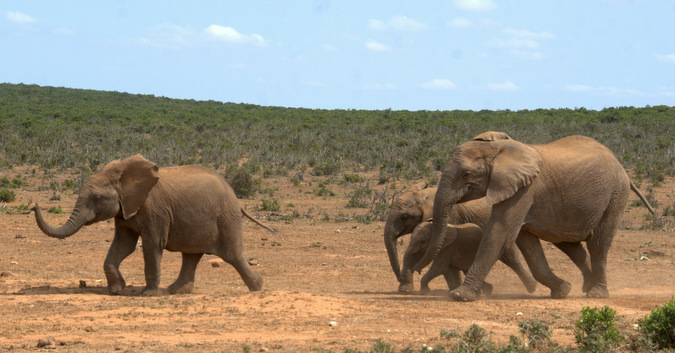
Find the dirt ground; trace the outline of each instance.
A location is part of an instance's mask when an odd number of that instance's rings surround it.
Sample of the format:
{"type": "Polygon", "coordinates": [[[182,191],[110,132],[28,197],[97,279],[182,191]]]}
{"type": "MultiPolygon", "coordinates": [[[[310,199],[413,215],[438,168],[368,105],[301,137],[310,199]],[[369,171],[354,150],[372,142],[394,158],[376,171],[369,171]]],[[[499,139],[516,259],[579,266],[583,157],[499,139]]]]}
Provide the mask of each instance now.
{"type": "MultiPolygon", "coordinates": [[[[214,256],[206,255],[198,265],[194,294],[137,297],[144,284],[142,252],[136,251],[122,263],[121,270],[129,286],[118,296],[108,295],[102,265],[114,233],[112,221],[85,227],[67,240],[52,239],[38,231],[33,214],[0,214],[0,350],[35,351],[40,340],[52,338],[54,345],[46,346],[62,352],[137,351],[164,352],[198,351],[253,352],[342,351],[346,348],[367,350],[378,337],[400,349],[410,347],[418,350],[425,344],[431,347],[446,341],[438,336],[441,329],[463,331],[475,323],[492,332],[493,341],[504,343],[518,332],[518,322],[537,318],[553,327],[553,339],[564,345],[574,345],[574,325],[582,308],[609,305],[617,311],[617,323],[622,332],[635,332],[637,320],[671,299],[675,292],[675,235],[671,223],[669,231],[640,231],[646,209],[627,206],[622,225],[611,248],[608,267],[610,299],[587,299],[581,291],[581,274],[564,255],[550,244],[544,244],[553,271],[574,285],[569,297],[563,300],[549,299],[549,291],[541,285],[530,295],[513,272],[498,262],[487,278],[494,286],[493,296],[470,303],[452,302],[442,277],[431,282],[431,295],[400,294],[383,245],[383,222],[362,223],[326,221],[324,215],[365,214],[367,209],[344,208],[353,185],[330,185],[336,196],[320,197],[311,193],[324,178],[308,176],[296,187],[285,177],[264,179],[264,187],[278,188],[273,197],[281,202],[281,213],[302,215],[289,222],[271,219],[268,212],[256,211],[262,197],[242,201],[250,212],[279,231],[272,235],[245,219],[246,252],[265,281],[263,291],[250,293],[233,268],[214,256]]],[[[15,189],[17,200],[0,208],[39,202],[43,210],[61,204],[66,214],[45,213],[48,221],[55,225],[65,223],[77,196],[60,192],[61,200],[49,201],[54,192],[47,189],[51,180],[64,180],[67,176],[42,177],[43,172],[32,173],[32,168],[18,167],[0,172],[0,176],[25,178],[26,187],[15,189]]],[[[161,287],[165,289],[179,273],[181,254],[164,252],[161,287]]],[[[674,202],[675,181],[671,178],[655,189],[660,211],[674,202]]],[[[399,181],[399,191],[416,181],[399,181]]],[[[401,258],[407,244],[407,235],[399,247],[401,258]]],[[[375,175],[370,175],[370,186],[378,183],[375,175]]]]}

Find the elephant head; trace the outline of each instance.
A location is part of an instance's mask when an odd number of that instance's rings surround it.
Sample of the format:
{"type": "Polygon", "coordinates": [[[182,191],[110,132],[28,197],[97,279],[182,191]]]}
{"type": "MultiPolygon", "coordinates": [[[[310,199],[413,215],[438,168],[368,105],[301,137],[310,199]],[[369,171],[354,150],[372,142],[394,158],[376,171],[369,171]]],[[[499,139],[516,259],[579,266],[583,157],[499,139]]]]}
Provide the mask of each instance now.
{"type": "Polygon", "coordinates": [[[118,216],[128,219],[134,216],[146,200],[150,191],[158,181],[158,166],[139,155],[135,155],[121,161],[117,160],[110,162],[99,172],[91,176],[85,183],[81,189],[73,211],[68,220],[63,226],[56,228],[49,225],[43,218],[38,204],[33,207],[38,225],[43,232],[51,237],[64,238],[71,236],[83,226],[118,216]]]}
{"type": "Polygon", "coordinates": [[[413,269],[418,272],[430,263],[442,248],[445,242],[453,242],[452,237],[445,237],[444,231],[448,221],[449,210],[456,204],[484,197],[489,205],[495,205],[511,197],[520,189],[531,184],[540,171],[541,158],[535,149],[513,140],[505,133],[489,131],[477,136],[472,140],[456,147],[451,154],[444,168],[434,202],[433,215],[432,237],[428,248],[424,256],[413,269]]]}
{"type": "Polygon", "coordinates": [[[419,183],[404,192],[395,199],[389,212],[385,226],[384,235],[384,240],[391,266],[398,280],[400,280],[400,268],[396,242],[398,238],[413,231],[417,225],[427,218],[431,217],[433,199],[437,188],[427,188],[427,183],[419,183]]]}

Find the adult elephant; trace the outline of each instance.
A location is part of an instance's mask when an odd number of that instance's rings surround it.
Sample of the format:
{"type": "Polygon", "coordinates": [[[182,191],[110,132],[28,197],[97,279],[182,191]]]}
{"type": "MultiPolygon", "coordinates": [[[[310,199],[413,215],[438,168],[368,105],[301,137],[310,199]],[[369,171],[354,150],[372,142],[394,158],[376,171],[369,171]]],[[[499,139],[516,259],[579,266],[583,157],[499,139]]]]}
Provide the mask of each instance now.
{"type": "Polygon", "coordinates": [[[611,151],[591,138],[580,136],[571,136],[543,145],[527,145],[511,139],[507,134],[499,132],[486,132],[454,149],[444,168],[434,203],[432,235],[431,243],[423,258],[414,268],[418,271],[427,266],[444,245],[443,231],[448,221],[448,212],[454,205],[484,197],[493,209],[474,262],[467,273],[464,283],[450,294],[453,299],[463,301],[473,301],[486,276],[504,249],[517,243],[536,279],[550,289],[553,297],[565,297],[571,285],[551,272],[541,246],[540,239],[579,248],[581,240],[586,242],[590,258],[590,270],[584,274],[584,289],[589,297],[608,297],[606,270],[607,255],[631,188],[644,198],[630,181],[624,169],[611,151]]]}
{"type": "Polygon", "coordinates": [[[182,252],[182,266],[178,279],[167,288],[170,293],[190,293],[193,288],[196,267],[203,254],[215,254],[235,268],[251,291],[262,289],[262,277],[252,270],[243,252],[242,214],[266,229],[273,230],[254,219],[241,207],[232,189],[221,176],[201,166],[185,166],[161,168],[139,155],[125,159],[112,161],[86,181],[80,192],[73,211],[67,222],[59,228],[54,228],[46,223],[37,204],[33,208],[39,228],[50,237],[65,238],[77,232],[82,226],[113,218],[115,222],[115,234],[104,263],[109,293],[116,294],[123,290],[126,284],[119,270],[120,263],[135,250],[139,235],[142,240],[146,285],[141,295],[152,296],[161,294],[159,287],[161,258],[164,249],[182,252]]]}

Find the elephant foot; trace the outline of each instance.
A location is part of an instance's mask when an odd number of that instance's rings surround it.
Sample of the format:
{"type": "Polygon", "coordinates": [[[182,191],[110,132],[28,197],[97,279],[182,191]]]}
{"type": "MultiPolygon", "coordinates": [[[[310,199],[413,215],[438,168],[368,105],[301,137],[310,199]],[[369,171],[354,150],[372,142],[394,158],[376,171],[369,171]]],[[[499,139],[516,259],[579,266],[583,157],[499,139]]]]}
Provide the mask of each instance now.
{"type": "Polygon", "coordinates": [[[461,285],[461,286],[451,292],[451,298],[455,300],[456,301],[461,301],[466,302],[475,301],[477,297],[477,295],[476,291],[473,291],[467,288],[463,285],[461,285]]]}
{"type": "Polygon", "coordinates": [[[607,298],[609,297],[609,293],[606,287],[604,286],[597,285],[588,290],[588,291],[586,295],[588,298],[607,298]]]}
{"type": "Polygon", "coordinates": [[[551,289],[551,298],[556,299],[565,299],[571,290],[571,285],[569,282],[563,281],[560,286],[556,289],[551,289]]]}
{"type": "Polygon", "coordinates": [[[480,293],[483,295],[487,296],[491,296],[491,295],[493,291],[493,285],[487,282],[484,282],[480,290],[480,293]]]}
{"type": "Polygon", "coordinates": [[[592,281],[589,280],[585,278],[584,279],[582,287],[582,292],[587,293],[590,291],[593,286],[592,281]]]}
{"type": "Polygon", "coordinates": [[[181,284],[177,282],[172,283],[167,289],[170,294],[188,294],[192,293],[194,285],[194,282],[189,282],[181,284]]]}
{"type": "Polygon", "coordinates": [[[429,287],[426,285],[422,285],[418,293],[422,295],[426,295],[430,293],[431,292],[430,287],[429,287]]]}
{"type": "Polygon", "coordinates": [[[108,289],[109,293],[113,295],[117,295],[121,293],[124,288],[126,287],[126,284],[123,279],[121,282],[114,283],[110,284],[108,284],[108,289]]]}
{"type": "Polygon", "coordinates": [[[162,294],[161,290],[159,288],[149,289],[147,287],[141,291],[140,296],[147,297],[152,297],[161,296],[162,294]]]}
{"type": "Polygon", "coordinates": [[[245,281],[246,284],[250,292],[258,291],[262,290],[263,284],[262,276],[258,275],[253,280],[249,280],[245,281]]]}
{"type": "Polygon", "coordinates": [[[528,293],[533,293],[536,289],[537,284],[536,280],[532,279],[531,281],[525,281],[524,284],[528,293]]]}
{"type": "Polygon", "coordinates": [[[409,293],[414,291],[414,284],[410,283],[401,283],[399,286],[398,291],[404,293],[409,293]]]}

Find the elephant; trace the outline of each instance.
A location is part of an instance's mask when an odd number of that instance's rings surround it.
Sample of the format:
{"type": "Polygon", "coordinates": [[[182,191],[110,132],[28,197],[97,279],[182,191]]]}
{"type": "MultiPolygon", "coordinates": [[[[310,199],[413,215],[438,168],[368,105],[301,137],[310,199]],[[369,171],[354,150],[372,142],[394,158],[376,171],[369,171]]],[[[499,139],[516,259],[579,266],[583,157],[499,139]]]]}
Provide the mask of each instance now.
{"type": "Polygon", "coordinates": [[[146,285],[140,294],[144,296],[156,296],[162,294],[159,288],[161,259],[163,250],[182,252],[182,265],[179,276],[168,288],[170,294],[192,293],[196,268],[203,254],[215,254],[235,268],[251,292],[261,290],[263,282],[260,274],[252,270],[243,251],[242,215],[271,232],[276,231],[256,220],[242,208],[229,184],[218,174],[202,166],[195,165],[159,168],[156,164],[138,154],[123,160],[113,160],[99,172],[88,178],[81,189],[72,213],[65,224],[57,228],[51,226],[43,219],[38,203],[33,208],[38,226],[47,235],[61,239],[71,236],[83,226],[114,218],[115,234],[104,263],[108,291],[112,294],[118,294],[127,286],[119,270],[120,263],[135,250],[140,235],[142,242],[146,285]]]}
{"type": "MultiPolygon", "coordinates": [[[[434,260],[428,271],[424,275],[421,280],[420,293],[424,294],[430,291],[428,283],[439,275],[444,275],[448,288],[452,290],[461,284],[461,279],[458,274],[459,270],[466,273],[473,262],[481,240],[483,236],[483,230],[475,224],[467,223],[459,225],[447,224],[445,230],[445,237],[454,239],[453,243],[448,243],[434,260]]],[[[409,246],[406,250],[403,260],[403,268],[411,269],[422,257],[428,248],[432,227],[431,222],[423,222],[418,225],[412,233],[409,246]]],[[[515,245],[512,251],[507,250],[500,259],[505,264],[516,272],[530,294],[536,289],[536,282],[530,272],[526,270],[520,261],[515,245]]],[[[490,296],[493,286],[485,281],[479,291],[490,296]]]]}
{"type": "Polygon", "coordinates": [[[606,269],[607,255],[631,189],[648,205],[644,197],[629,179],[627,173],[609,149],[591,138],[577,135],[567,137],[542,145],[528,145],[511,139],[506,133],[488,131],[454,148],[444,167],[434,201],[433,214],[432,239],[424,256],[415,266],[414,271],[420,271],[441,251],[444,243],[454,241],[445,237],[444,230],[450,219],[448,212],[456,205],[484,197],[492,207],[492,212],[476,255],[462,285],[451,292],[451,298],[460,301],[474,301],[488,273],[504,249],[517,244],[537,281],[550,288],[552,298],[565,298],[572,286],[552,273],[544,255],[540,240],[552,242],[568,254],[582,271],[584,277],[583,290],[588,297],[608,298],[606,269]],[[585,242],[590,256],[589,263],[581,242],[585,242]]]}
{"type": "MultiPolygon", "coordinates": [[[[404,262],[403,268],[399,269],[399,264],[396,240],[403,235],[412,233],[415,228],[422,222],[431,218],[434,199],[437,189],[428,187],[427,183],[419,183],[400,194],[393,202],[385,224],[384,239],[391,266],[399,282],[399,292],[409,292],[414,291],[412,266],[417,262],[404,262]]],[[[462,204],[458,204],[449,211],[449,223],[456,224],[473,223],[480,227],[485,226],[489,220],[491,211],[489,206],[483,198],[462,204]]],[[[513,268],[519,275],[529,290],[536,285],[534,278],[521,264],[517,249],[513,246],[513,251],[504,257],[506,261],[513,264],[513,268]]],[[[459,282],[460,275],[458,269],[450,269],[446,268],[446,272],[455,271],[446,275],[456,278],[459,282]]],[[[413,244],[412,237],[409,247],[417,248],[420,244],[413,244]]]]}

